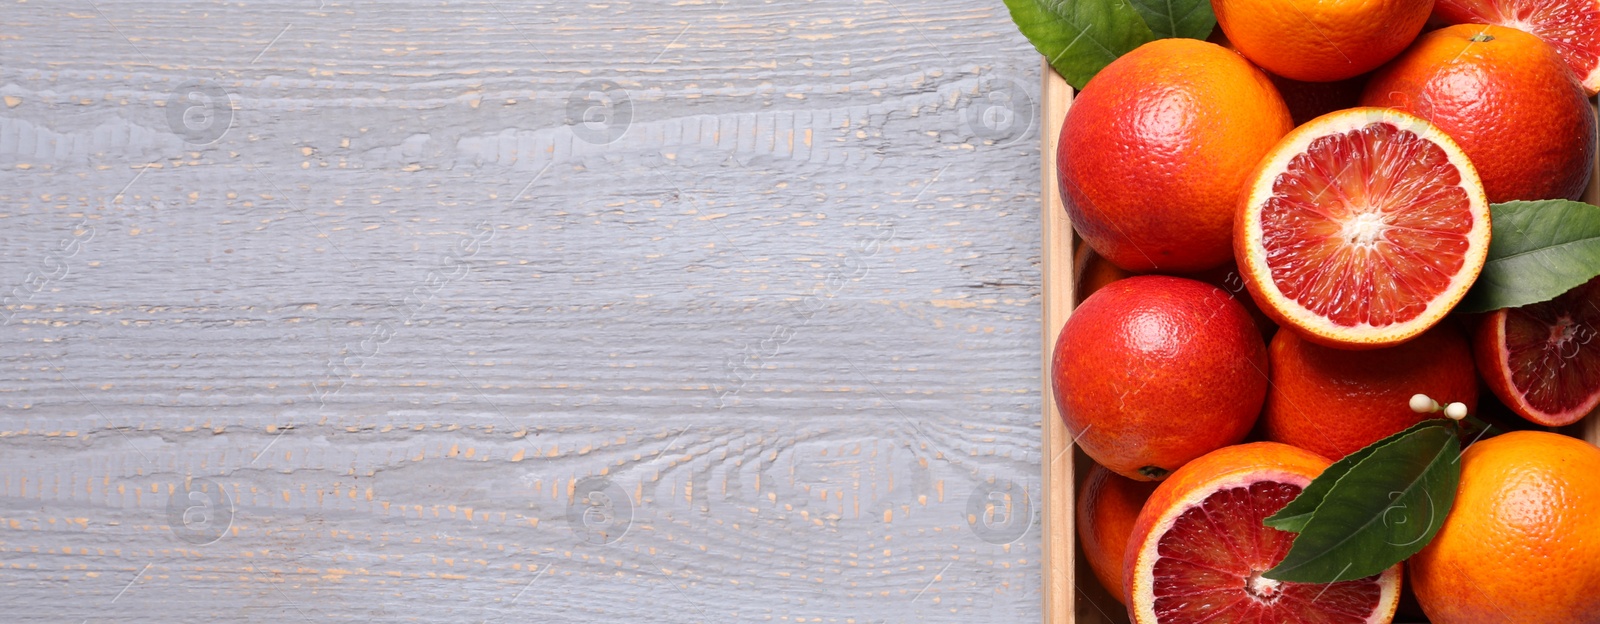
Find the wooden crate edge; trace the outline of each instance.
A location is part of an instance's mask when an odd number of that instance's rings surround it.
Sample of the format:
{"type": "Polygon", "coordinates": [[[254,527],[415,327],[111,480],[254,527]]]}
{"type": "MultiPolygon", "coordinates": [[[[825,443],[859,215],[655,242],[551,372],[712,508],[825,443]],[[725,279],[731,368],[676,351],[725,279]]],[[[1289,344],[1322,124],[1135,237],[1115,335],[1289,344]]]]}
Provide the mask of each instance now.
{"type": "Polygon", "coordinates": [[[1042,477],[1043,621],[1047,624],[1072,624],[1075,620],[1075,557],[1073,456],[1070,452],[1070,438],[1055,406],[1050,381],[1051,352],[1073,301],[1072,231],[1061,202],[1055,170],[1056,147],[1060,129],[1072,96],[1072,88],[1041,58],[1042,77],[1040,115],[1041,149],[1041,244],[1042,304],[1041,387],[1042,477]]]}

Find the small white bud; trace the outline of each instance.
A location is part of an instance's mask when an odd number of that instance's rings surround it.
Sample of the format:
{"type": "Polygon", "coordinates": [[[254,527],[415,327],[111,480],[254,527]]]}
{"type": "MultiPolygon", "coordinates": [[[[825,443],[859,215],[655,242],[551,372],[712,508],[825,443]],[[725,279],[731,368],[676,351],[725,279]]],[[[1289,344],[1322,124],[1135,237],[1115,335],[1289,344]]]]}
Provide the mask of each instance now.
{"type": "Polygon", "coordinates": [[[1409,402],[1410,409],[1417,413],[1429,413],[1439,411],[1439,404],[1426,395],[1420,393],[1412,396],[1409,402]]]}
{"type": "Polygon", "coordinates": [[[1464,419],[1468,414],[1468,408],[1462,402],[1454,402],[1447,405],[1444,410],[1445,415],[1449,418],[1458,421],[1464,419]]]}

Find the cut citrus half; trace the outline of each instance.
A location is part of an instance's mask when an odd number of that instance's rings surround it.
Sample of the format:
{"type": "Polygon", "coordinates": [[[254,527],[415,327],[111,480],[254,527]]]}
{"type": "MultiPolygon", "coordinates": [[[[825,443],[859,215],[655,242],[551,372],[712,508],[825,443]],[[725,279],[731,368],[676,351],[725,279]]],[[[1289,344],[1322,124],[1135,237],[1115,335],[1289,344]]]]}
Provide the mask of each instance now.
{"type": "Polygon", "coordinates": [[[1600,278],[1596,278],[1552,300],[1521,307],[1497,310],[1484,316],[1477,327],[1474,342],[1475,359],[1481,375],[1494,394],[1510,409],[1524,418],[1544,426],[1564,426],[1580,420],[1600,405],[1600,343],[1595,343],[1596,329],[1600,327],[1600,278]]]}
{"type": "Polygon", "coordinates": [[[1373,577],[1328,584],[1275,581],[1261,576],[1288,555],[1294,535],[1262,525],[1263,520],[1281,509],[1330,464],[1328,460],[1304,450],[1268,441],[1222,448],[1186,464],[1161,484],[1145,505],[1136,522],[1124,561],[1129,613],[1136,624],[1184,624],[1200,622],[1331,624],[1375,624],[1391,622],[1398,604],[1401,580],[1400,563],[1373,577]]]}
{"type": "Polygon", "coordinates": [[[1434,6],[1434,19],[1447,24],[1490,24],[1513,28],[1535,35],[1553,47],[1582,83],[1588,96],[1593,96],[1600,91],[1600,0],[1437,0],[1434,6]]]}
{"type": "Polygon", "coordinates": [[[1308,122],[1286,136],[1258,166],[1235,222],[1235,251],[1245,283],[1268,316],[1313,342],[1340,348],[1377,348],[1402,343],[1433,326],[1458,303],[1483,268],[1490,236],[1489,208],[1479,176],[1458,145],[1438,128],[1411,114],[1384,108],[1357,108],[1331,113],[1308,122]]]}

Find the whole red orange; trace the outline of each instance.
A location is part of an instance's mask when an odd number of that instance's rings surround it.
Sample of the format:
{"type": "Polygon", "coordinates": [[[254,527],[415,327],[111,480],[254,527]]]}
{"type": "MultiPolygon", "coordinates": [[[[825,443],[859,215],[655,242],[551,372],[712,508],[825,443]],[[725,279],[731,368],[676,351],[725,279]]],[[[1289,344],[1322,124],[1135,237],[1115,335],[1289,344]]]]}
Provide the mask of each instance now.
{"type": "Polygon", "coordinates": [[[1252,61],[1274,74],[1301,81],[1322,82],[1342,80],[1371,71],[1401,52],[1421,31],[1434,4],[1433,0],[1318,0],[1314,2],[1291,0],[1211,0],[1219,26],[1236,48],[1252,61]]]}
{"type": "Polygon", "coordinates": [[[1479,386],[1470,345],[1464,331],[1450,318],[1407,342],[1383,349],[1354,351],[1331,348],[1306,341],[1293,331],[1278,331],[1269,349],[1272,381],[1261,420],[1267,439],[1296,446],[1335,460],[1425,419],[1428,415],[1416,413],[1408,406],[1411,396],[1422,393],[1441,403],[1460,402],[1475,412],[1479,386]]]}
{"type": "Polygon", "coordinates": [[[1182,276],[1197,280],[1220,288],[1235,298],[1248,312],[1262,333],[1264,340],[1269,340],[1279,327],[1259,307],[1250,294],[1236,263],[1230,262],[1212,269],[1184,275],[1182,276]]]}
{"type": "Polygon", "coordinates": [[[1145,502],[1157,486],[1157,482],[1135,481],[1116,474],[1099,465],[1094,465],[1080,486],[1077,499],[1075,526],[1084,555],[1096,577],[1107,591],[1118,600],[1124,600],[1123,577],[1123,559],[1134,524],[1145,502]]]}
{"type": "MultiPolygon", "coordinates": [[[[1294,125],[1298,126],[1324,114],[1358,106],[1361,95],[1370,74],[1363,74],[1329,82],[1310,82],[1286,78],[1267,70],[1269,78],[1287,105],[1294,125]]],[[[1222,28],[1213,30],[1207,40],[1244,55],[1228,38],[1222,28]]],[[[1402,43],[1395,51],[1397,53],[1405,47],[1402,43]]]]}
{"type": "Polygon", "coordinates": [[[1109,283],[1087,299],[1068,317],[1053,351],[1052,378],[1055,400],[1074,440],[1090,457],[1114,472],[1136,480],[1159,480],[1193,458],[1242,439],[1254,424],[1267,390],[1267,353],[1261,336],[1249,313],[1228,292],[1198,281],[1164,276],[1138,276],[1109,283]]]}
{"type": "Polygon", "coordinates": [[[1444,624],[1600,624],[1600,449],[1580,439],[1539,431],[1515,431],[1472,444],[1460,457],[1461,471],[1457,497],[1434,540],[1407,562],[1418,601],[1433,623],[1444,624]]]}
{"type": "Polygon", "coordinates": [[[1163,39],[1146,44],[1117,59],[1092,78],[1070,106],[1060,134],[1057,165],[1062,196],[1075,229],[1091,247],[1116,265],[1133,272],[1183,273],[1211,268],[1231,260],[1231,226],[1238,196],[1259,159],[1292,127],[1289,111],[1267,76],[1238,54],[1211,43],[1187,39],[1163,39]]]}
{"type": "Polygon", "coordinates": [[[1600,91],[1600,3],[1595,0],[1440,0],[1434,4],[1434,18],[1445,24],[1480,23],[1495,24],[1515,28],[1539,37],[1556,49],[1583,84],[1588,95],[1593,96],[1600,91]]]}
{"type": "MultiPolygon", "coordinates": [[[[1260,329],[1265,340],[1269,339],[1278,327],[1257,305],[1249,294],[1236,264],[1231,261],[1213,268],[1178,276],[1200,281],[1220,288],[1234,297],[1250,314],[1260,329]]],[[[1130,277],[1130,273],[1104,259],[1087,246],[1082,246],[1074,257],[1075,299],[1079,303],[1109,283],[1130,277]]]]}
{"type": "Polygon", "coordinates": [[[1567,198],[1576,199],[1582,193],[1594,161],[1596,145],[1594,113],[1576,76],[1553,48],[1534,36],[1512,28],[1462,23],[1425,34],[1395,60],[1374,74],[1361,97],[1364,105],[1397,108],[1427,119],[1454,139],[1476,168],[1490,202],[1567,198]]]}

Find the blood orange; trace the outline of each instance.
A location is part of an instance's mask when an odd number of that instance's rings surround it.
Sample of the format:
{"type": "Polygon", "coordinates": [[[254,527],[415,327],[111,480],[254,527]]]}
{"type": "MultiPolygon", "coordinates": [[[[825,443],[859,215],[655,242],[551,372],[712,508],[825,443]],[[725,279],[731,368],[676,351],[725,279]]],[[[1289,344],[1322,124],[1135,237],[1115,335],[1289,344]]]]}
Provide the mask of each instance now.
{"type": "Polygon", "coordinates": [[[1248,292],[1242,278],[1236,263],[1230,262],[1216,268],[1184,275],[1189,278],[1216,286],[1231,296],[1243,306],[1261,331],[1264,340],[1270,340],[1279,328],[1258,306],[1248,292]]]}
{"type": "Polygon", "coordinates": [[[1357,108],[1324,115],[1291,132],[1259,165],[1235,223],[1235,250],[1245,282],[1266,313],[1312,342],[1342,348],[1375,348],[1402,343],[1436,324],[1461,298],[1484,266],[1490,234],[1488,203],[1474,167],[1453,140],[1423,119],[1393,109],[1357,108]]]}
{"type": "Polygon", "coordinates": [[[1416,597],[1432,622],[1442,624],[1600,624],[1600,495],[1600,449],[1582,440],[1547,432],[1516,431],[1474,443],[1460,456],[1461,471],[1457,496],[1436,537],[1408,562],[1416,597]]]}
{"type": "MultiPolygon", "coordinates": [[[[1246,291],[1236,264],[1231,261],[1214,268],[1192,273],[1177,275],[1213,285],[1222,289],[1245,308],[1262,332],[1264,339],[1268,339],[1277,331],[1277,326],[1259,308],[1246,291]]],[[[1079,305],[1096,291],[1112,282],[1134,276],[1129,272],[1120,268],[1096,253],[1088,245],[1081,245],[1073,260],[1076,300],[1079,305]]]]}
{"type": "Polygon", "coordinates": [[[1390,348],[1356,351],[1329,348],[1305,341],[1293,332],[1281,332],[1269,346],[1270,380],[1268,397],[1260,422],[1268,439],[1305,449],[1336,460],[1427,418],[1409,407],[1410,397],[1421,392],[1444,404],[1461,401],[1472,414],[1477,411],[1479,384],[1467,335],[1453,319],[1447,319],[1411,341],[1390,348]]]}
{"type": "Polygon", "coordinates": [[[1123,559],[1131,532],[1143,505],[1157,486],[1157,482],[1137,481],[1120,476],[1101,466],[1093,465],[1079,489],[1076,507],[1076,528],[1083,552],[1095,576],[1106,590],[1119,600],[1124,600],[1123,575],[1123,559]]]}
{"type": "Polygon", "coordinates": [[[1222,448],[1185,465],[1160,485],[1139,514],[1125,557],[1125,577],[1130,615],[1137,624],[1169,624],[1207,622],[1370,624],[1391,622],[1398,602],[1401,578],[1399,563],[1377,576],[1330,584],[1310,584],[1273,581],[1260,575],[1284,559],[1292,545],[1293,535],[1261,524],[1264,519],[1280,510],[1331,463],[1307,451],[1271,441],[1222,448]]]}
{"type": "Polygon", "coordinates": [[[1137,273],[1199,271],[1228,262],[1235,205],[1253,167],[1272,145],[1293,127],[1288,109],[1266,75],[1238,54],[1216,45],[1190,39],[1172,38],[1149,42],[1104,67],[1074,99],[1063,121],[1057,155],[1057,172],[1064,206],[1078,235],[1101,255],[1123,269],[1137,273]]]}
{"type": "Polygon", "coordinates": [[[1324,0],[1288,3],[1275,0],[1212,0],[1212,5],[1220,28],[1244,56],[1272,73],[1297,80],[1316,82],[1341,80],[1371,71],[1404,50],[1423,28],[1432,6],[1432,0],[1324,0]]]}
{"type": "Polygon", "coordinates": [[[1115,281],[1101,288],[1075,309],[1063,326],[1052,355],[1051,373],[1054,396],[1063,420],[1078,447],[1098,463],[1123,476],[1140,481],[1160,480],[1192,459],[1243,439],[1254,425],[1267,391],[1267,352],[1260,333],[1243,306],[1221,289],[1193,280],[1165,276],[1145,275],[1115,281]]]}
{"type": "Polygon", "coordinates": [[[1517,29],[1537,36],[1553,47],[1584,85],[1587,95],[1593,96],[1600,91],[1600,0],[1436,0],[1433,16],[1436,20],[1449,24],[1477,23],[1498,25],[1517,29]]]}
{"type": "Polygon", "coordinates": [[[1454,25],[1422,35],[1407,51],[1374,73],[1364,89],[1361,105],[1395,108],[1420,116],[1450,136],[1473,163],[1490,202],[1563,198],[1578,199],[1587,185],[1596,152],[1595,116],[1579,81],[1552,47],[1533,35],[1514,29],[1491,25],[1454,25]]]}
{"type": "Polygon", "coordinates": [[[1600,327],[1600,278],[1596,278],[1550,301],[1492,312],[1481,318],[1474,337],[1475,359],[1488,386],[1507,407],[1528,420],[1546,426],[1564,426],[1580,420],[1600,405],[1600,343],[1595,343],[1596,329],[1600,327]]]}

